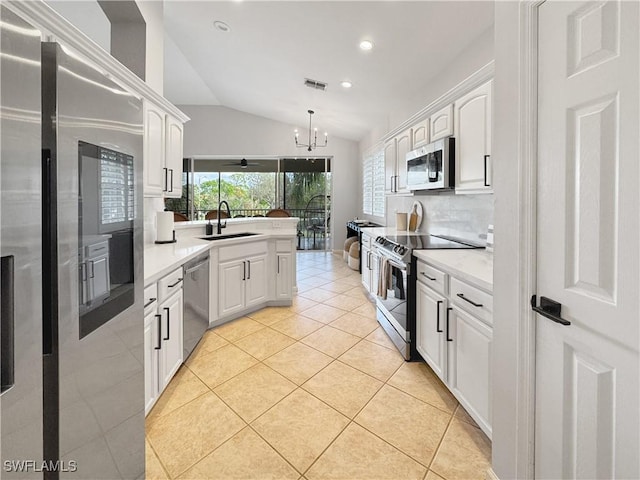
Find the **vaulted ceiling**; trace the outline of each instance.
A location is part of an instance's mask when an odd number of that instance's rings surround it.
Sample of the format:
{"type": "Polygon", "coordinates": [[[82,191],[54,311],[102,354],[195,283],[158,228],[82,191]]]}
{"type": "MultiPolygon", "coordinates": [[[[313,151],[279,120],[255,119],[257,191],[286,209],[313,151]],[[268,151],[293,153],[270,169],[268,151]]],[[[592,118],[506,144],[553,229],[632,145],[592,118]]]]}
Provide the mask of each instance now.
{"type": "Polygon", "coordinates": [[[164,95],[176,105],[220,105],[294,125],[306,126],[307,109],[315,109],[314,126],[333,135],[357,140],[381,122],[394,107],[416,93],[493,25],[493,1],[204,1],[164,0],[165,42],[165,66],[164,95]],[[304,85],[305,78],[328,82],[326,91],[311,89],[304,85]],[[362,52],[358,44],[365,39],[373,41],[374,49],[362,52]],[[214,27],[216,20],[229,26],[229,31],[224,32],[214,27]],[[352,88],[346,89],[341,86],[343,79],[352,82],[352,88]]]}

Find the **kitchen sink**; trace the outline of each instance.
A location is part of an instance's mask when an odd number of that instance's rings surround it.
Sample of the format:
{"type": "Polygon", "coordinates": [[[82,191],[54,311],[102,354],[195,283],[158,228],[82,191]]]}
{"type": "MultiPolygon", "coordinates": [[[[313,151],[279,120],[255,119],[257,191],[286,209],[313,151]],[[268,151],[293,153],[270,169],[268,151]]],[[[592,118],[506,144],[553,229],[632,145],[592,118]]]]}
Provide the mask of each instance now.
{"type": "Polygon", "coordinates": [[[221,235],[217,235],[202,237],[200,237],[201,239],[210,241],[226,239],[235,238],[247,237],[250,236],[259,235],[258,233],[244,232],[240,233],[221,235]]]}

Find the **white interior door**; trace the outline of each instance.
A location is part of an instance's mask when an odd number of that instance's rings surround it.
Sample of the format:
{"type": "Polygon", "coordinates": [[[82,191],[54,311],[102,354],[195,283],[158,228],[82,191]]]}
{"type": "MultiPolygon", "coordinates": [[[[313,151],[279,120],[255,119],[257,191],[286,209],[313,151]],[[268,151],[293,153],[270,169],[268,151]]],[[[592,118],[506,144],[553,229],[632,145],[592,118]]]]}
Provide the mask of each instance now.
{"type": "Polygon", "coordinates": [[[635,1],[585,2],[548,1],[539,7],[538,164],[538,294],[562,303],[561,316],[572,323],[564,326],[540,315],[536,315],[536,413],[535,470],[537,478],[639,478],[639,302],[639,132],[639,3],[635,1]]]}

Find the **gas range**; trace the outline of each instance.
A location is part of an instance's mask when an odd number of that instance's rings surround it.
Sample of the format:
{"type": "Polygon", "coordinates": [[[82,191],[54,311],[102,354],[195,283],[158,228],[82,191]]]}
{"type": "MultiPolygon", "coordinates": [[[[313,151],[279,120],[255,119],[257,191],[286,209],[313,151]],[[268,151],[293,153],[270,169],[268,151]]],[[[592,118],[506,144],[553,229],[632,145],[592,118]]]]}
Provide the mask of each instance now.
{"type": "Polygon", "coordinates": [[[412,251],[416,249],[470,249],[485,248],[483,245],[475,244],[473,242],[455,237],[432,235],[406,235],[398,234],[396,235],[378,236],[375,241],[378,251],[397,261],[405,263],[410,263],[412,251]]]}

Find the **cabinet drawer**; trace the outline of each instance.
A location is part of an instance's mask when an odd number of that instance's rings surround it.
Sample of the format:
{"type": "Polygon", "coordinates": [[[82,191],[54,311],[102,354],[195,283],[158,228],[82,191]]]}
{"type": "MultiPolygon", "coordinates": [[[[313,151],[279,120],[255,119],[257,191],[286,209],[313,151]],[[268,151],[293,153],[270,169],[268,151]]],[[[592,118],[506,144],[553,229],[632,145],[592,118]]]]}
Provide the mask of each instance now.
{"type": "Polygon", "coordinates": [[[268,250],[266,241],[256,241],[254,242],[250,242],[234,245],[220,247],[219,252],[219,262],[233,260],[239,258],[245,258],[256,255],[267,254],[268,250]]]}
{"type": "Polygon", "coordinates": [[[456,278],[451,278],[450,285],[450,296],[451,300],[454,304],[490,325],[492,324],[493,306],[492,295],[487,293],[456,278]]]}
{"type": "Polygon", "coordinates": [[[144,300],[144,311],[146,316],[149,312],[153,312],[157,308],[158,300],[158,295],[157,282],[145,287],[143,296],[144,300]]]}
{"type": "Polygon", "coordinates": [[[95,257],[105,255],[109,253],[109,246],[108,241],[98,243],[94,244],[84,247],[86,248],[86,258],[91,259],[95,257]]]}
{"type": "Polygon", "coordinates": [[[158,281],[158,302],[161,303],[175,292],[182,288],[183,273],[183,269],[181,266],[180,268],[167,275],[158,281]]]}
{"type": "Polygon", "coordinates": [[[440,270],[418,260],[417,265],[417,279],[422,283],[428,286],[434,290],[445,295],[447,294],[448,275],[440,270]]]}

